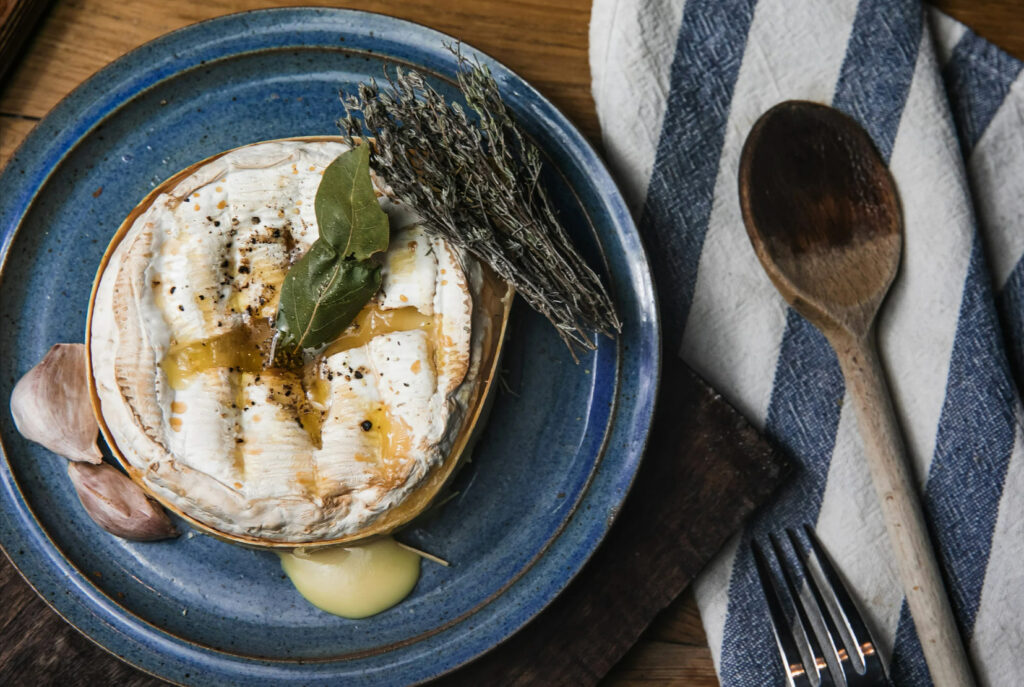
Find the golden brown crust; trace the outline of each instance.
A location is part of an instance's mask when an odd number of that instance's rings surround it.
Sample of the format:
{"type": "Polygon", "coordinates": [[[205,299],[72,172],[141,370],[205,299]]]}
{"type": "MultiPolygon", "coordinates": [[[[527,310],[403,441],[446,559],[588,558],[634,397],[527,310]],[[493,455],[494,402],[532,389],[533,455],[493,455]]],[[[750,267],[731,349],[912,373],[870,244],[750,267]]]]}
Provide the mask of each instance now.
{"type": "Polygon", "coordinates": [[[141,300],[145,287],[143,283],[147,258],[153,239],[152,231],[148,228],[139,233],[126,248],[125,258],[117,272],[113,295],[114,319],[117,328],[118,354],[115,360],[115,378],[121,393],[134,415],[136,423],[163,454],[168,452],[168,448],[162,440],[163,414],[157,401],[162,379],[157,372],[147,334],[141,325],[135,305],[141,300]]]}
{"type": "MultiPolygon", "coordinates": [[[[193,523],[219,536],[241,543],[279,547],[322,545],[353,541],[386,532],[403,523],[424,508],[453,469],[482,406],[502,339],[492,330],[479,360],[471,360],[468,352],[453,361],[446,382],[446,391],[456,391],[471,369],[478,369],[482,379],[474,377],[472,393],[466,394],[459,416],[465,420],[453,433],[455,448],[422,485],[432,494],[413,492],[413,498],[367,528],[329,541],[295,541],[225,533],[185,513],[167,497],[172,494],[185,501],[224,500],[224,518],[252,506],[237,489],[212,479],[208,475],[173,460],[163,437],[164,421],[160,400],[165,391],[153,343],[148,339],[137,312],[131,312],[147,295],[145,267],[154,239],[150,231],[142,231],[119,249],[126,257],[119,265],[113,287],[114,319],[120,345],[114,369],[117,388],[132,414],[133,420],[151,443],[153,461],[144,472],[130,466],[129,472],[163,503],[193,523]]],[[[321,512],[349,508],[354,502],[352,494],[344,490],[331,495],[314,494],[306,527],[316,527],[316,508],[321,512]]],[[[504,299],[497,307],[498,319],[487,325],[502,331],[510,302],[504,299]]],[[[414,466],[410,464],[401,469],[400,476],[403,481],[412,477],[414,466]]],[[[271,534],[285,523],[267,522],[266,533],[271,534]]],[[[473,304],[466,288],[463,304],[473,304]]],[[[127,464],[115,442],[114,453],[127,464]]],[[[105,427],[105,435],[110,439],[110,432],[105,427]]],[[[116,249],[116,241],[107,254],[116,249]]],[[[495,306],[493,299],[485,307],[495,306]]],[[[314,473],[312,483],[318,482],[314,473]]]]}

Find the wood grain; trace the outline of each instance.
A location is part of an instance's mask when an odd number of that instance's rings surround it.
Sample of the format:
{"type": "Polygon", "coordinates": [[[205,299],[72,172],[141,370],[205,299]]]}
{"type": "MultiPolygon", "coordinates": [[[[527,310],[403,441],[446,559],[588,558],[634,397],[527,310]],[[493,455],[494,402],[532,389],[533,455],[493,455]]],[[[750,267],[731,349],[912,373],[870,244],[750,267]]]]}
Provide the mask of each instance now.
{"type": "Polygon", "coordinates": [[[697,646],[705,646],[707,642],[705,633],[695,601],[692,590],[688,588],[654,619],[646,631],[645,635],[648,639],[697,646]]]}
{"type": "Polygon", "coordinates": [[[929,0],[931,4],[968,26],[976,33],[992,42],[1010,54],[1020,59],[1024,59],[1024,6],[1020,0],[929,0]]]}
{"type": "MultiPolygon", "coordinates": [[[[597,124],[590,92],[587,41],[590,0],[563,0],[559,2],[482,0],[474,2],[419,0],[355,0],[347,2],[315,3],[379,12],[414,21],[458,37],[498,59],[546,94],[592,139],[597,139],[597,124]]],[[[90,75],[124,53],[167,32],[201,20],[236,12],[267,7],[311,4],[300,0],[277,2],[265,0],[181,0],[169,3],[151,3],[143,1],[66,0],[56,3],[18,69],[0,96],[0,112],[40,117],[90,75]]]]}
{"type": "Polygon", "coordinates": [[[70,687],[91,687],[95,685],[117,685],[121,687],[140,687],[165,684],[113,658],[68,625],[35,594],[17,573],[6,557],[0,556],[0,635],[0,685],[60,685],[70,687]]]}
{"type": "Polygon", "coordinates": [[[890,392],[878,354],[874,330],[855,338],[838,339],[833,343],[854,407],[859,430],[864,442],[865,456],[880,505],[906,599],[917,632],[932,681],[936,687],[970,687],[975,685],[971,668],[924,517],[918,486],[922,483],[911,471],[902,436],[892,404],[890,392]]]}
{"type": "Polygon", "coordinates": [[[711,662],[710,648],[642,639],[627,657],[622,660],[609,675],[607,684],[613,684],[617,687],[669,687],[682,684],[688,687],[711,687],[719,684],[711,662]]]}
{"type": "Polygon", "coordinates": [[[37,119],[17,116],[0,115],[0,168],[4,165],[20,142],[31,130],[35,126],[37,119]]]}
{"type": "MultiPolygon", "coordinates": [[[[53,5],[6,83],[0,81],[0,166],[5,162],[36,121],[83,80],[126,51],[168,31],[216,15],[285,3],[250,0],[180,0],[156,4],[142,0],[61,0],[53,5]]],[[[377,1],[368,0],[335,4],[398,15],[458,36],[510,66],[549,97],[595,142],[599,131],[590,91],[587,39],[590,0],[495,0],[377,1]]],[[[35,684],[89,685],[112,684],[134,687],[160,683],[109,657],[72,630],[32,593],[5,559],[0,559],[0,676],[16,675],[55,676],[31,681],[35,684]],[[63,673],[50,673],[40,667],[65,666],[63,673]]],[[[664,610],[638,644],[603,683],[610,687],[630,685],[717,685],[693,597],[685,594],[664,610]]],[[[1019,58],[1024,58],[1024,15],[1020,0],[936,0],[932,3],[1019,58]]]]}
{"type": "Polygon", "coordinates": [[[31,29],[46,9],[50,0],[0,0],[0,83],[18,57],[27,37],[31,34],[31,29]]]}

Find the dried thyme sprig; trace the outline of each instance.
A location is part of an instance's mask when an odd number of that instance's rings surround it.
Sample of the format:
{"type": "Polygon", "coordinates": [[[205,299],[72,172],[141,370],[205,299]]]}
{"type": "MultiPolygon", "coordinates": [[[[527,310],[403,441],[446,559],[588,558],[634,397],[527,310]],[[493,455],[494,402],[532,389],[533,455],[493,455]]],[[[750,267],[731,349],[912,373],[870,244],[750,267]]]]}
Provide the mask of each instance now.
{"type": "Polygon", "coordinates": [[[540,180],[541,154],[512,119],[485,64],[468,61],[456,52],[460,63],[458,83],[467,103],[477,117],[473,118],[457,103],[449,103],[416,72],[396,69],[394,76],[384,73],[391,88],[382,91],[375,81],[359,85],[358,96],[341,97],[347,115],[338,123],[349,138],[368,135],[377,138],[372,164],[391,187],[397,199],[413,208],[426,221],[427,229],[470,252],[516,288],[529,305],[549,319],[575,356],[575,347],[595,348],[588,331],[594,330],[607,335],[622,328],[613,304],[600,279],[577,252],[557,218],[540,180]]]}

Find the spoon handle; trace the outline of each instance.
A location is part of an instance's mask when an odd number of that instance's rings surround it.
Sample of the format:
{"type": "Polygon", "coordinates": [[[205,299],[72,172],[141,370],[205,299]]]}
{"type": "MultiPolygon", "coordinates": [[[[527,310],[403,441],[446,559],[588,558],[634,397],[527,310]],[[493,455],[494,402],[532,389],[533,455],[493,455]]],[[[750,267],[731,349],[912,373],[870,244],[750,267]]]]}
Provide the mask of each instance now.
{"type": "Polygon", "coordinates": [[[963,687],[973,685],[974,681],[955,621],[937,561],[930,542],[914,478],[911,473],[884,374],[877,353],[873,328],[866,337],[833,342],[853,401],[873,483],[877,493],[909,607],[935,687],[963,687]]]}

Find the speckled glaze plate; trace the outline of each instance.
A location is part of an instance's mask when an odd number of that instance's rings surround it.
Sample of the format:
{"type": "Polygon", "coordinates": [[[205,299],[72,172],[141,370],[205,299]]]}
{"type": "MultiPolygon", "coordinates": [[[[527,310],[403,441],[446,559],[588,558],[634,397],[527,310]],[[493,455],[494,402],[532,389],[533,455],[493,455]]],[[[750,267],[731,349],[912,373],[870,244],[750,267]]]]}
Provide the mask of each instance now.
{"type": "MultiPolygon", "coordinates": [[[[403,538],[452,562],[449,569],[425,561],[421,579],[409,599],[382,614],[357,622],[328,615],[307,604],[285,579],[275,554],[239,548],[195,533],[165,542],[133,544],[103,533],[84,515],[65,473],[64,460],[18,437],[8,412],[0,413],[0,544],[31,584],[67,620],[106,649],[142,669],[176,683],[260,685],[394,684],[420,682],[448,671],[496,646],[544,608],[582,567],[613,521],[636,472],[649,427],[659,370],[658,322],[647,261],[625,205],[600,160],[572,125],[542,96],[505,67],[479,54],[490,66],[510,107],[550,160],[547,180],[560,214],[591,263],[603,269],[625,325],[618,340],[605,339],[576,365],[548,323],[520,303],[514,309],[503,365],[504,385],[471,463],[456,479],[457,496],[433,520],[403,534],[403,538]]],[[[154,185],[198,159],[247,143],[289,136],[335,134],[339,94],[395,65],[416,66],[450,98],[455,64],[443,34],[380,15],[328,9],[280,9],[234,15],[191,26],[145,45],[112,64],[73,92],[38,125],[0,175],[0,395],[6,404],[15,381],[56,342],[82,341],[90,287],[105,246],[123,218],[154,185]]]]}

